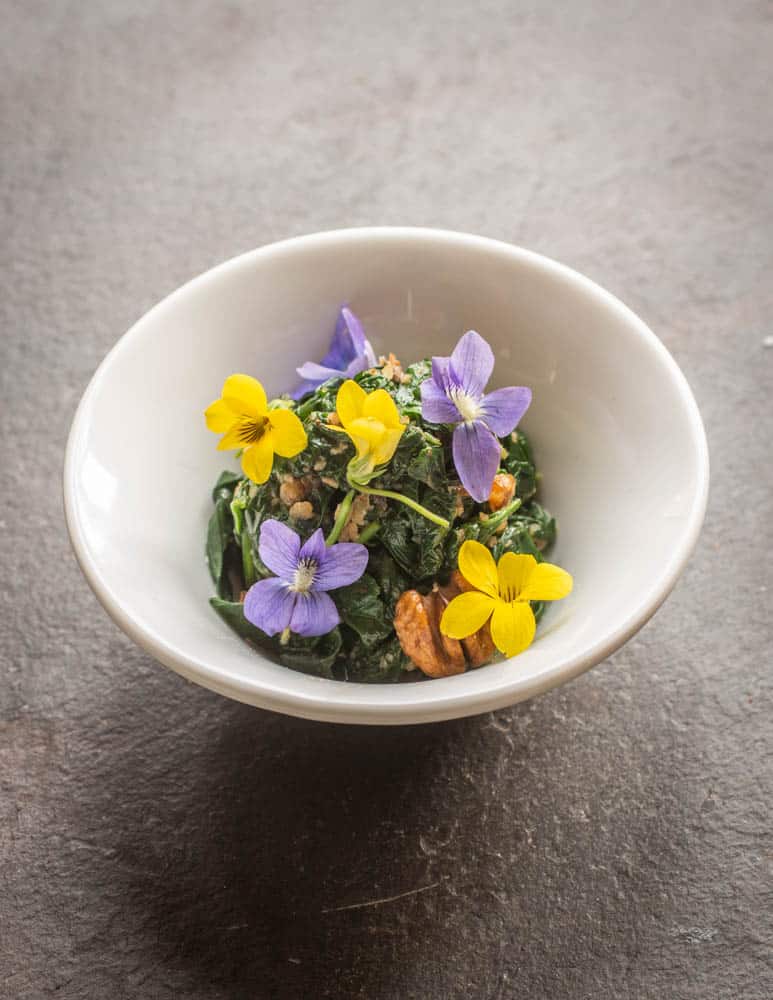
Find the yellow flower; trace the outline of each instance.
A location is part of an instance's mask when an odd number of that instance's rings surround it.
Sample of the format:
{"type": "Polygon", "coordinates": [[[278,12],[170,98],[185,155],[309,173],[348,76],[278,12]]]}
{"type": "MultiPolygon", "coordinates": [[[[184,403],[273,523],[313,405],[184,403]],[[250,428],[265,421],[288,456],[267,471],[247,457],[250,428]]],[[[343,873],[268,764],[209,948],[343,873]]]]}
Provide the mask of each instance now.
{"type": "Polygon", "coordinates": [[[207,427],[214,432],[224,434],[218,445],[219,450],[242,449],[241,463],[244,474],[257,484],[267,481],[273,466],[274,454],[287,458],[295,456],[307,446],[307,436],[299,417],[288,409],[269,409],[266,394],[260,382],[245,374],[233,374],[227,378],[223,386],[222,397],[210,405],[205,412],[207,427]]]}
{"type": "Polygon", "coordinates": [[[532,642],[537,626],[529,601],[559,600],[571,592],[573,584],[571,575],[555,565],[537,562],[531,554],[504,553],[497,566],[489,549],[478,541],[468,540],[460,547],[458,564],[461,574],[476,589],[458,595],[446,607],[440,622],[440,632],[454,639],[463,639],[478,631],[490,619],[491,636],[495,645],[506,656],[511,657],[525,650],[532,642]]]}
{"type": "Polygon", "coordinates": [[[354,380],[346,380],[340,388],[336,400],[336,411],[344,430],[355,445],[356,457],[350,465],[350,476],[358,482],[367,482],[373,475],[375,469],[388,463],[394,454],[405,427],[392,396],[385,389],[378,389],[368,394],[354,380]]]}

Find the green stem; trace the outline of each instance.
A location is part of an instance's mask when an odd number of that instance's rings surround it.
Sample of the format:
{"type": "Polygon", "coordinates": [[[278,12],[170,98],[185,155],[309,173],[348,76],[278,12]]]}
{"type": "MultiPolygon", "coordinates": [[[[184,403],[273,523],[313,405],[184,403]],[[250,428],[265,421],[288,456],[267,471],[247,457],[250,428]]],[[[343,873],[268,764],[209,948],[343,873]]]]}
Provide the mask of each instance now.
{"type": "Polygon", "coordinates": [[[242,501],[232,500],[230,504],[230,509],[234,522],[234,535],[237,540],[240,540],[242,532],[242,512],[244,508],[242,501]]]}
{"type": "Polygon", "coordinates": [[[355,489],[367,495],[373,495],[396,500],[404,504],[430,521],[447,530],[450,526],[450,521],[431,511],[415,501],[399,493],[390,490],[386,490],[368,487],[350,481],[350,485],[355,489]]]}
{"type": "Polygon", "coordinates": [[[360,533],[357,540],[361,543],[364,544],[371,540],[378,532],[382,526],[378,519],[367,524],[360,533]]]}
{"type": "Polygon", "coordinates": [[[351,488],[340,505],[335,521],[331,530],[326,539],[326,546],[332,546],[337,541],[348,518],[355,494],[354,488],[351,488]]]}
{"type": "Polygon", "coordinates": [[[251,538],[249,532],[245,526],[241,536],[241,543],[242,565],[245,584],[245,589],[249,589],[255,582],[257,578],[252,555],[251,542],[251,538]]]}
{"type": "Polygon", "coordinates": [[[314,394],[308,399],[295,408],[295,412],[301,421],[305,420],[308,415],[314,410],[315,406],[319,404],[319,401],[314,394]]]}
{"type": "Polygon", "coordinates": [[[491,515],[483,522],[483,527],[477,539],[482,542],[489,538],[499,525],[508,519],[510,515],[519,509],[522,504],[521,498],[515,498],[507,505],[491,515]]]}

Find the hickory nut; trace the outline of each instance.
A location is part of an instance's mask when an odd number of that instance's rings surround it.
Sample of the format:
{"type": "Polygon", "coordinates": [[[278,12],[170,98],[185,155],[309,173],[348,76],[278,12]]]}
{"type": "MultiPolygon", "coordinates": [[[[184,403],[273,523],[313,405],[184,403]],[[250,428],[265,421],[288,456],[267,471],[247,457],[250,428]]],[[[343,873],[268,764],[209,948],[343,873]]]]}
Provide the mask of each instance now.
{"type": "Polygon", "coordinates": [[[396,604],[394,626],[402,648],[412,661],[427,675],[433,677],[451,676],[465,671],[466,663],[460,642],[440,634],[439,623],[444,605],[443,600],[436,591],[423,595],[414,589],[403,593],[396,604]]]}
{"type": "Polygon", "coordinates": [[[403,651],[426,675],[433,677],[450,676],[464,672],[467,666],[478,667],[491,660],[495,650],[488,625],[484,625],[479,631],[461,641],[442,635],[439,628],[440,620],[447,603],[460,593],[471,588],[459,572],[455,571],[448,583],[441,587],[437,586],[426,596],[415,590],[405,591],[398,600],[395,611],[394,626],[403,651]]]}

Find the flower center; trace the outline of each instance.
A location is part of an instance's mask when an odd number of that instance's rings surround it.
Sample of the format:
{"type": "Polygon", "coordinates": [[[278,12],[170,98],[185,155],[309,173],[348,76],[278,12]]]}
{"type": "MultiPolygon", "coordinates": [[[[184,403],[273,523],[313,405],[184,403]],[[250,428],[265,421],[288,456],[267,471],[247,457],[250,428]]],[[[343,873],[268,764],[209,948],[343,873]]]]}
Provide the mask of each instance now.
{"type": "Polygon", "coordinates": [[[451,387],[448,391],[448,395],[451,400],[456,406],[460,413],[464,422],[470,423],[478,419],[481,413],[481,408],[479,400],[469,395],[465,390],[460,387],[451,387]]]}
{"type": "Polygon", "coordinates": [[[293,580],[290,586],[290,590],[300,593],[306,593],[311,589],[318,567],[317,561],[310,558],[300,560],[294,573],[293,580]]]}
{"type": "Polygon", "coordinates": [[[245,445],[253,444],[261,438],[265,432],[268,424],[268,419],[264,417],[259,417],[255,418],[243,418],[240,424],[238,434],[240,442],[245,445]]]}

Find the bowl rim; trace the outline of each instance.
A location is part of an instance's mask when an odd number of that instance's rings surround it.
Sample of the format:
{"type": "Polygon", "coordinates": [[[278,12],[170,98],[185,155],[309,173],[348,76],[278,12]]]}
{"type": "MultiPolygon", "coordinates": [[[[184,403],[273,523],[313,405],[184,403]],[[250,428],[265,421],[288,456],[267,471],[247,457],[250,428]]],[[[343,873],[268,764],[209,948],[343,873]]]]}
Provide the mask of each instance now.
{"type": "Polygon", "coordinates": [[[63,495],[65,519],[75,556],[90,587],[112,620],[143,649],[175,672],[218,693],[252,705],[303,718],[355,724],[400,724],[429,722],[472,715],[504,707],[546,691],[585,672],[619,648],[651,618],[672,591],[697,542],[707,507],[709,484],[709,451],[700,412],[687,380],[667,348],[638,315],[608,291],[579,272],[542,254],[496,239],[443,229],[403,226],[366,226],[318,232],[277,241],[235,256],[188,280],[152,307],[123,334],[98,366],[76,407],[66,447],[63,470],[63,495]],[[488,249],[568,281],[618,314],[661,360],[683,405],[696,462],[696,486],[681,538],[661,572],[623,622],[584,651],[564,659],[538,677],[515,677],[471,692],[449,683],[470,675],[433,680],[430,685],[393,685],[361,684],[317,678],[319,694],[294,689],[293,677],[308,683],[310,678],[287,669],[287,683],[278,685],[259,676],[239,681],[228,679],[222,669],[190,656],[167,642],[163,636],[132,618],[124,609],[87,546],[77,500],[77,454],[89,426],[89,411],[107,371],[126,348],[140,336],[147,320],[193,290],[216,280],[224,273],[250,267],[263,258],[291,253],[297,249],[368,240],[429,240],[460,247],[488,249]]]}

